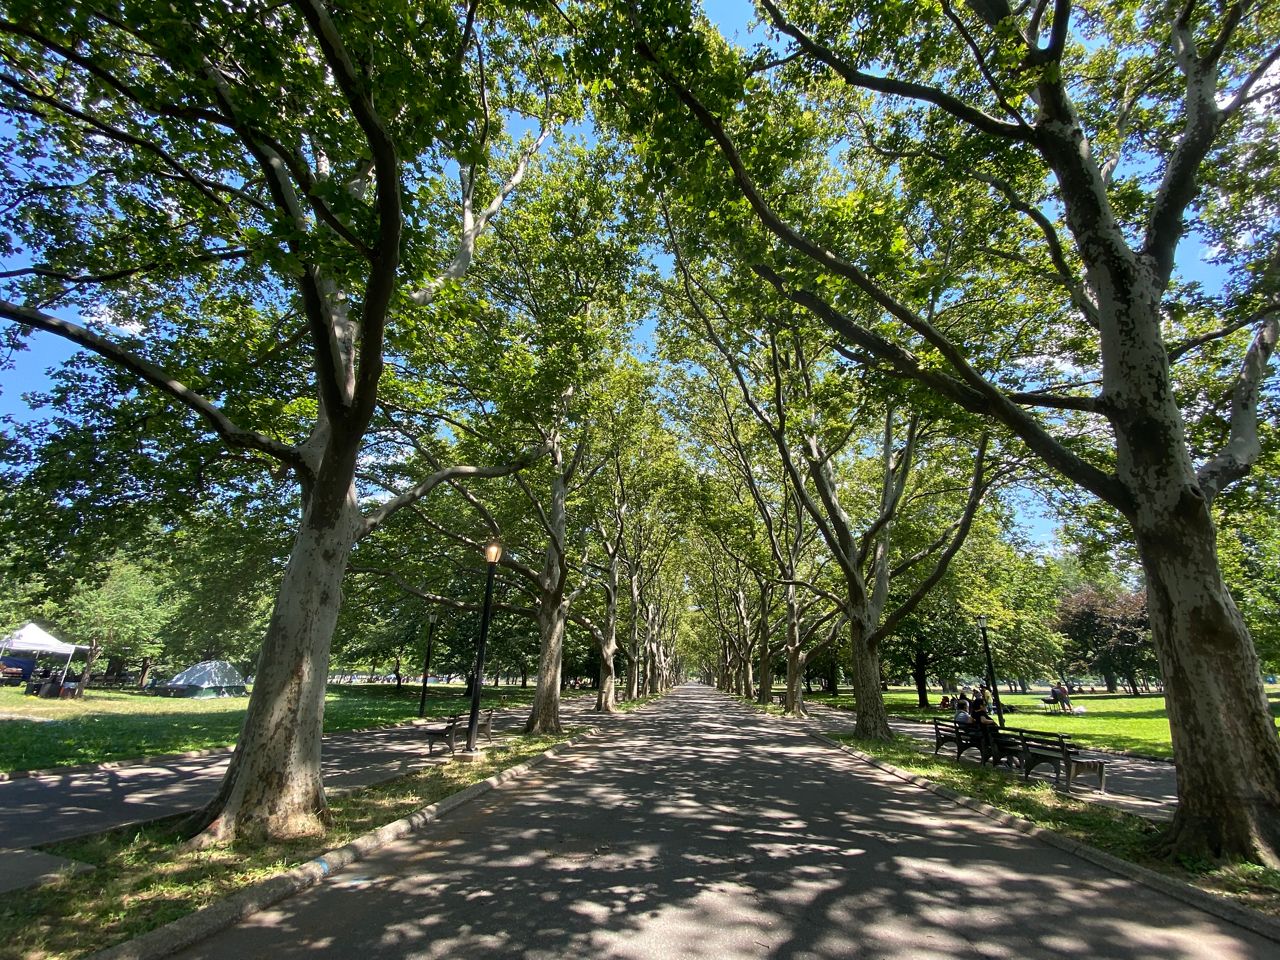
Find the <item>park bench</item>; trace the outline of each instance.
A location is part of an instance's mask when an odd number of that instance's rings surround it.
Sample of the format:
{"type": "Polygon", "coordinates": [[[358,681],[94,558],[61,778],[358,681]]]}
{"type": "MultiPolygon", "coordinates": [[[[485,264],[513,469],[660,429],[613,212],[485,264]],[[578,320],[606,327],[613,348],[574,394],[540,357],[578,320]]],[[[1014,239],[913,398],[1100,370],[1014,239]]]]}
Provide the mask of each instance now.
{"type": "MultiPolygon", "coordinates": [[[[460,714],[455,714],[449,718],[444,725],[424,728],[429,750],[429,756],[433,754],[434,746],[438,741],[447,745],[451,754],[456,753],[456,739],[459,733],[465,733],[469,716],[460,714]]],[[[478,736],[482,735],[491,743],[493,739],[492,730],[493,709],[481,712],[478,718],[477,729],[478,736]]]]}
{"type": "Polygon", "coordinates": [[[450,754],[456,753],[456,738],[458,726],[462,718],[455,714],[449,718],[444,725],[424,728],[429,750],[429,756],[433,754],[434,746],[437,742],[441,742],[448,746],[450,754]]]}
{"type": "Polygon", "coordinates": [[[484,736],[488,742],[493,742],[492,730],[493,708],[480,713],[478,719],[477,731],[479,736],[484,736]]]}
{"type": "Polygon", "coordinates": [[[1082,758],[1068,735],[1009,728],[984,727],[976,728],[949,720],[933,718],[936,756],[945,744],[955,745],[957,760],[970,749],[978,750],[982,763],[1004,763],[1011,767],[1016,760],[1026,780],[1035,768],[1044,764],[1052,764],[1055,771],[1055,785],[1060,785],[1064,768],[1066,772],[1066,785],[1069,790],[1077,774],[1083,772],[1097,773],[1099,777],[1099,791],[1105,794],[1106,761],[1082,758]]]}
{"type": "Polygon", "coordinates": [[[993,738],[987,731],[968,725],[963,725],[953,720],[945,720],[934,718],[933,722],[935,737],[935,756],[948,743],[955,745],[957,760],[961,758],[966,751],[973,749],[978,751],[983,764],[991,757],[993,745],[993,738]]]}
{"type": "Polygon", "coordinates": [[[1017,735],[1020,746],[1020,762],[1025,780],[1034,768],[1043,764],[1052,764],[1055,771],[1055,785],[1060,784],[1064,767],[1066,772],[1066,789],[1070,789],[1077,773],[1084,772],[1097,773],[1099,780],[1099,792],[1105,793],[1106,760],[1081,758],[1069,735],[1020,730],[1007,732],[1017,735]]]}

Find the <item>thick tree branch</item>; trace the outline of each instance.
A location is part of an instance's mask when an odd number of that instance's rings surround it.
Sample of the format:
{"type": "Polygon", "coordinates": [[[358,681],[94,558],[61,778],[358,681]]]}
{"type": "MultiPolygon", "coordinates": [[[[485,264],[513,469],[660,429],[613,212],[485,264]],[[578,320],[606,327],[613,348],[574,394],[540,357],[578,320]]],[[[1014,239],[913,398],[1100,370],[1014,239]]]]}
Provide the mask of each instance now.
{"type": "MultiPolygon", "coordinates": [[[[758,265],[752,268],[765,279],[770,281],[782,295],[809,310],[849,343],[864,350],[902,375],[926,386],[970,412],[990,416],[1003,423],[1025,441],[1032,450],[1049,464],[1100,498],[1122,510],[1128,509],[1129,496],[1117,479],[1080,458],[1055,439],[1029,414],[984,379],[981,391],[954,378],[923,367],[911,353],[860,325],[812,292],[791,287],[771,268],[758,265]]],[[[857,363],[860,357],[845,353],[857,363]]]]}
{"type": "Polygon", "coordinates": [[[457,465],[439,469],[408,490],[394,497],[365,516],[358,534],[358,540],[371,533],[396,512],[421,500],[441,483],[463,477],[480,478],[494,478],[512,474],[528,466],[546,451],[539,448],[527,451],[507,463],[484,467],[457,465]]]}
{"type": "Polygon", "coordinates": [[[914,610],[946,573],[951,561],[966,539],[980,505],[989,485],[984,478],[989,434],[984,432],[979,443],[969,497],[952,540],[929,575],[917,585],[916,590],[887,616],[883,618],[878,626],[868,635],[866,642],[873,645],[893,633],[897,626],[914,610]]]}
{"type": "MultiPolygon", "coordinates": [[[[458,544],[472,549],[478,554],[483,554],[485,545],[473,539],[446,528],[414,505],[410,508],[427,527],[458,544]]],[[[531,583],[538,589],[543,589],[539,575],[531,568],[515,559],[510,550],[504,550],[498,565],[512,571],[531,583]]]]}
{"type": "Polygon", "coordinates": [[[1198,336],[1187,339],[1167,348],[1170,365],[1174,363],[1191,351],[1203,345],[1223,338],[1239,330],[1259,324],[1267,316],[1280,311],[1280,303],[1270,303],[1250,315],[1227,324],[1222,327],[1198,336]]]}
{"type": "Polygon", "coordinates": [[[1006,395],[1011,402],[1023,406],[1031,406],[1051,409],[1072,410],[1090,413],[1099,413],[1101,409],[1101,399],[1096,396],[1085,397],[1057,396],[1037,391],[1013,392],[1006,395]]]}
{"type": "Polygon", "coordinates": [[[869,74],[857,69],[829,48],[819,43],[787,20],[773,0],[759,0],[778,30],[795,40],[807,54],[826,65],[849,84],[860,88],[928,103],[938,107],[960,120],[990,135],[1010,140],[1026,141],[1031,139],[1029,128],[1000,120],[941,90],[927,85],[869,74]]]}
{"type": "Polygon", "coordinates": [[[773,269],[759,264],[752,266],[756,273],[774,285],[782,295],[809,310],[840,335],[891,364],[901,373],[928,385],[970,410],[995,417],[1024,439],[1036,453],[1091,492],[1122,510],[1127,508],[1128,495],[1117,479],[1088,464],[1051,437],[1043,427],[978,373],[947,337],[865,274],[861,269],[806,237],[780,219],[760,193],[733,142],[718,119],[648,51],[640,51],[655,64],[662,81],[672,88],[712,137],[731,168],[741,191],[765,228],[821,266],[849,280],[896,319],[928,341],[956,371],[959,379],[925,370],[910,353],[863,328],[810,291],[792,289],[773,269]]]}
{"type": "Polygon", "coordinates": [[[507,199],[516,189],[523,180],[533,157],[553,131],[553,127],[549,126],[543,128],[531,145],[522,152],[513,172],[501,186],[488,206],[478,216],[472,215],[470,190],[464,190],[463,221],[459,246],[453,258],[442,273],[424,287],[410,294],[410,300],[417,305],[426,305],[432,302],[437,294],[448,284],[461,278],[467,271],[473,259],[477,240],[500,210],[507,199]]]}
{"type": "Polygon", "coordinates": [[[306,477],[310,472],[297,448],[253,431],[240,428],[218,407],[206,398],[192,390],[151,362],[80,325],[54,317],[41,311],[0,299],[0,315],[17,323],[47,331],[86,348],[128,371],[184,405],[202,417],[228,446],[261,452],[297,470],[306,477]]]}
{"type": "Polygon", "coordinates": [[[343,41],[323,4],[316,0],[296,0],[296,5],[319,42],[331,71],[368,143],[374,166],[375,197],[378,225],[378,236],[363,294],[354,390],[350,415],[354,426],[362,431],[373,411],[378,384],[383,367],[383,343],[387,312],[395,287],[400,258],[400,243],[402,227],[400,163],[396,146],[374,104],[363,75],[349,58],[343,41]]]}
{"type": "Polygon", "coordinates": [[[1274,313],[1265,318],[1247,352],[1236,379],[1233,391],[1229,439],[1220,452],[1197,470],[1197,479],[1202,493],[1210,501],[1228,485],[1246,475],[1262,451],[1257,432],[1257,409],[1260,386],[1267,373],[1268,363],[1275,349],[1280,330],[1280,314],[1274,313]]]}

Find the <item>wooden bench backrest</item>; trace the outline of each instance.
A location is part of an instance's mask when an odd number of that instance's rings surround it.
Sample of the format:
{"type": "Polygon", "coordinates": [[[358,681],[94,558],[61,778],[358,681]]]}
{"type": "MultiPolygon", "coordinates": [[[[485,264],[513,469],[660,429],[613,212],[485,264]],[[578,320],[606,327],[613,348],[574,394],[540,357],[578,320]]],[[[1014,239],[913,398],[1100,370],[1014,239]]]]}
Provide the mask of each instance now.
{"type": "Polygon", "coordinates": [[[1061,751],[1065,753],[1074,753],[1078,751],[1078,747],[1072,742],[1069,735],[1019,730],[1017,735],[1024,746],[1047,748],[1061,751]]]}

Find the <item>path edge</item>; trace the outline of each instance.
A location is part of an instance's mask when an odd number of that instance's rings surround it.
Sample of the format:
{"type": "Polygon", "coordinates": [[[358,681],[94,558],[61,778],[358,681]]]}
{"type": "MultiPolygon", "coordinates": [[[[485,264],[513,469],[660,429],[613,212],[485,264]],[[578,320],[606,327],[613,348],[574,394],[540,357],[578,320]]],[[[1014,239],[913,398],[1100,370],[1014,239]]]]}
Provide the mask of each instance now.
{"type": "Polygon", "coordinates": [[[454,809],[491,791],[500,785],[523,775],[560,752],[599,732],[599,727],[591,727],[581,733],[525,761],[365,834],[338,848],[332,849],[294,868],[256,883],[230,896],[124,942],[86,956],[82,960],[160,960],[187,948],[287,898],[318,884],[331,875],[443,816],[454,809]]]}
{"type": "Polygon", "coordinates": [[[855,749],[821,733],[809,732],[810,736],[896,777],[981,814],[1003,825],[1118,874],[1264,937],[1280,943],[1280,922],[1251,909],[1202,891],[1191,885],[1130,862],[1031,822],[855,749]]]}

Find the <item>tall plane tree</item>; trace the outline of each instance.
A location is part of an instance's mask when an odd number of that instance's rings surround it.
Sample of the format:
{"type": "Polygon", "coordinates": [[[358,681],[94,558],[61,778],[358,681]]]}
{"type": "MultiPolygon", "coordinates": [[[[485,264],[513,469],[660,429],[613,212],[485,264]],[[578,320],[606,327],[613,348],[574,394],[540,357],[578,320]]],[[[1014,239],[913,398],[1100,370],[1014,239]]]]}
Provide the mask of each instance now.
{"type": "Polygon", "coordinates": [[[523,12],[510,24],[441,2],[407,6],[356,2],[332,11],[322,0],[279,3],[9,3],[0,19],[0,102],[17,135],[3,167],[8,253],[20,242],[31,264],[6,272],[0,314],[20,326],[61,336],[126,370],[193,414],[224,443],[294,477],[301,491],[301,516],[265,638],[244,728],[219,793],[198,819],[203,841],[251,833],[282,837],[321,831],[328,816],[320,775],[320,738],[329,648],[352,544],[449,476],[514,470],[445,467],[366,513],[359,505],[354,472],[376,408],[388,326],[452,289],[472,261],[478,239],[523,175],[530,150],[504,161],[498,108],[549,106],[525,80],[515,59],[536,48],[523,12]],[[254,332],[276,329],[274,343],[221,377],[210,377],[220,341],[242,324],[254,332]],[[513,31],[529,44],[510,44],[513,31]]]}

